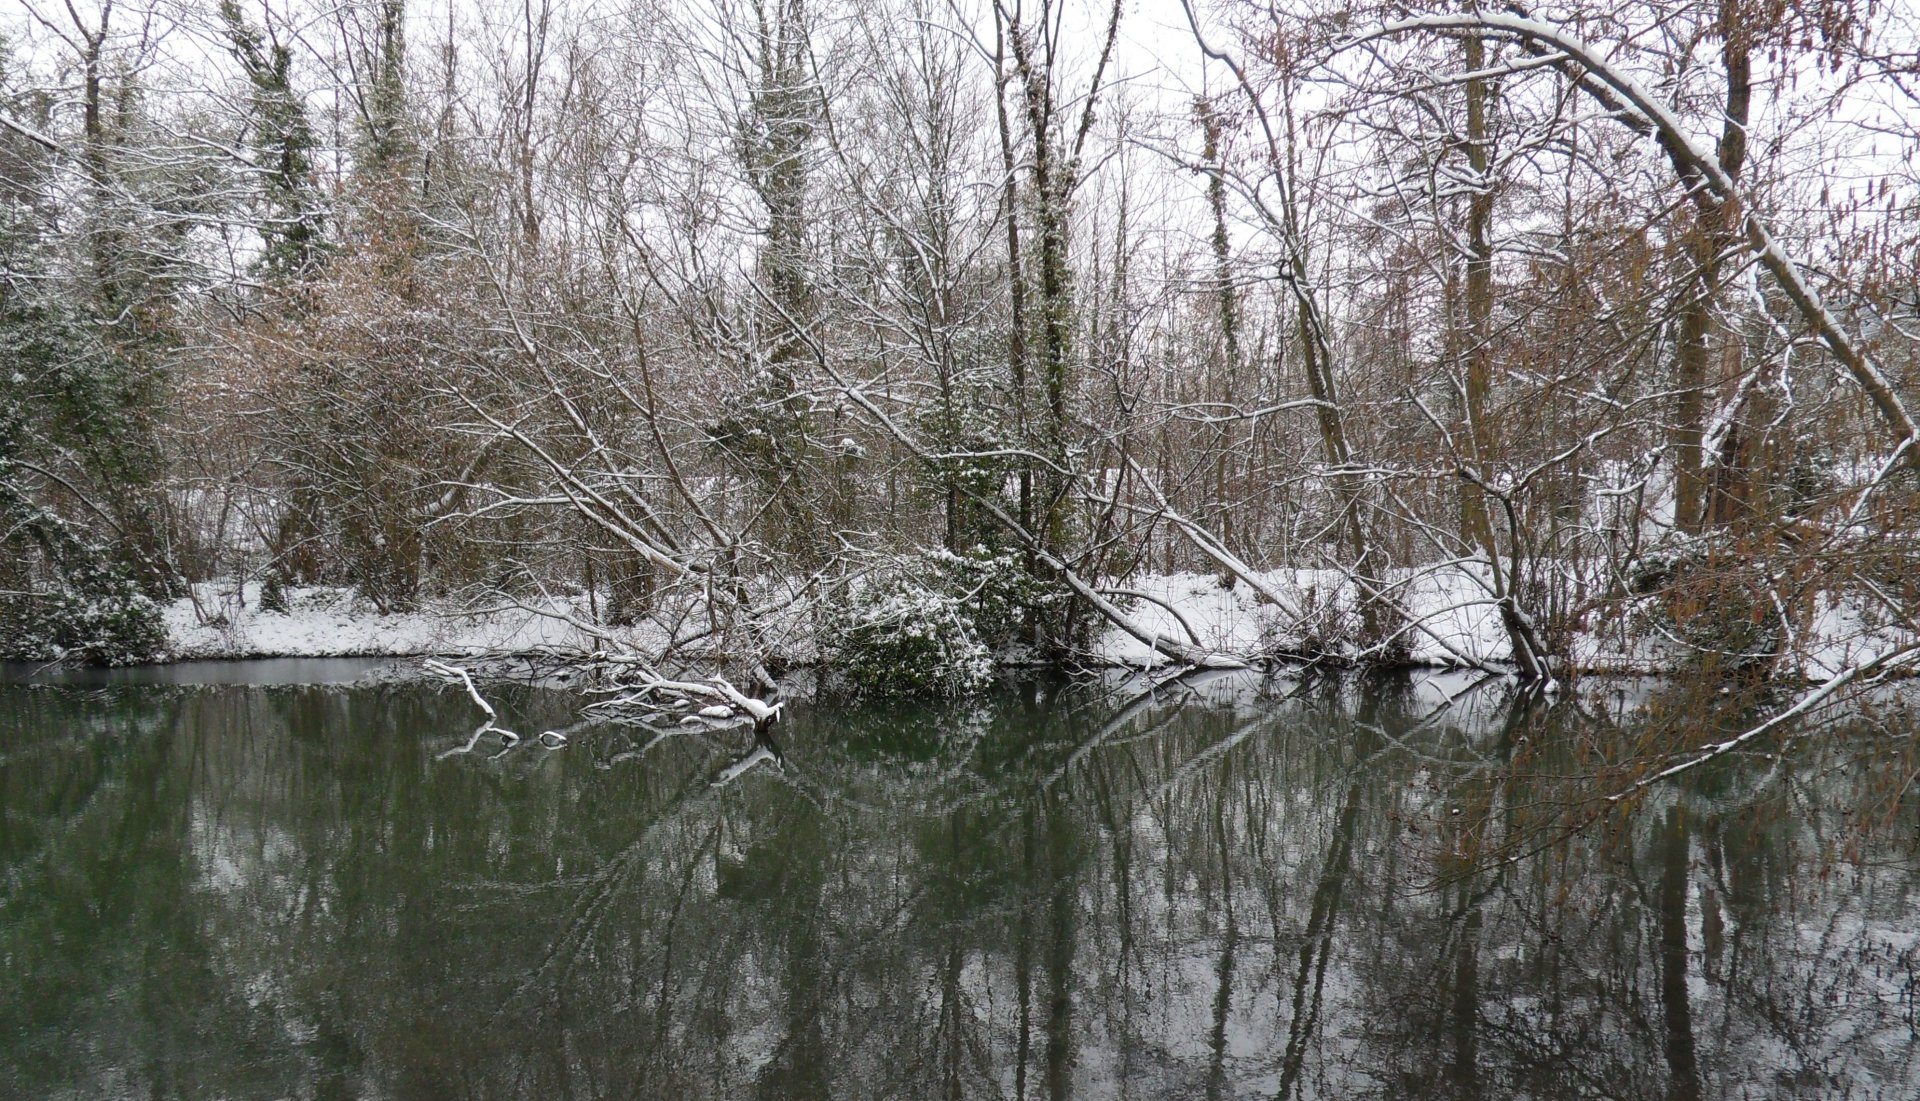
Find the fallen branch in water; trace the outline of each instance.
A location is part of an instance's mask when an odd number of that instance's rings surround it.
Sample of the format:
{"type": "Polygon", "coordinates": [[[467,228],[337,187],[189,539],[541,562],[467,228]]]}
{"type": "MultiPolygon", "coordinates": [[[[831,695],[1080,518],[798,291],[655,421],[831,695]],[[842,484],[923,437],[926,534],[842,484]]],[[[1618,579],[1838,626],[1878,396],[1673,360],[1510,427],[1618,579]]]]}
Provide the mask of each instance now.
{"type": "MultiPolygon", "coordinates": [[[[511,749],[524,739],[521,734],[497,725],[497,712],[478,690],[472,677],[466,669],[428,658],[423,664],[428,671],[447,679],[460,681],[465,687],[470,697],[486,716],[485,721],[478,727],[465,745],[454,747],[440,754],[439,760],[452,755],[472,752],[487,732],[499,733],[503,744],[502,753],[511,749]]],[[[551,750],[567,747],[569,740],[566,734],[558,731],[544,730],[534,740],[544,748],[551,750]]]]}
{"type": "MultiPolygon", "coordinates": [[[[778,722],[784,707],[784,702],[769,702],[742,693],[726,677],[716,676],[704,681],[679,680],[661,677],[647,666],[631,665],[623,670],[630,679],[615,689],[612,697],[586,705],[589,710],[615,711],[664,708],[689,712],[699,701],[715,701],[679,720],[703,718],[728,727],[751,723],[756,733],[762,733],[778,722]]],[[[645,725],[657,725],[653,720],[642,718],[645,725]]]]}
{"type": "MultiPolygon", "coordinates": [[[[713,731],[750,726],[754,735],[753,749],[724,769],[712,783],[720,787],[767,761],[784,770],[784,759],[769,733],[783,711],[783,703],[761,700],[743,693],[722,675],[699,681],[662,677],[644,662],[596,654],[575,671],[609,673],[615,683],[608,697],[586,705],[587,716],[562,731],[544,730],[533,740],[550,751],[568,746],[570,732],[602,720],[628,723],[654,730],[654,736],[643,747],[619,754],[599,766],[640,757],[681,728],[690,727],[713,731]]],[[[430,658],[422,663],[428,672],[461,685],[485,717],[466,742],[443,751],[438,759],[474,752],[489,733],[498,734],[503,747],[489,759],[504,755],[525,739],[520,734],[500,725],[498,712],[479,690],[472,674],[465,668],[430,658]]]]}
{"type": "Polygon", "coordinates": [[[756,741],[756,745],[751,751],[722,770],[710,782],[710,786],[717,787],[725,786],[762,763],[772,763],[777,769],[785,770],[784,759],[773,744],[763,741],[756,741]]]}
{"type": "Polygon", "coordinates": [[[1684,773],[1736,750],[1797,717],[1810,712],[1851,684],[1872,682],[1897,671],[1910,656],[1920,652],[1920,643],[1913,643],[1851,668],[1802,695],[1798,701],[1763,722],[1733,737],[1703,747],[1688,759],[1646,776],[1624,790],[1608,796],[1608,802],[1617,803],[1654,785],[1684,773]]]}

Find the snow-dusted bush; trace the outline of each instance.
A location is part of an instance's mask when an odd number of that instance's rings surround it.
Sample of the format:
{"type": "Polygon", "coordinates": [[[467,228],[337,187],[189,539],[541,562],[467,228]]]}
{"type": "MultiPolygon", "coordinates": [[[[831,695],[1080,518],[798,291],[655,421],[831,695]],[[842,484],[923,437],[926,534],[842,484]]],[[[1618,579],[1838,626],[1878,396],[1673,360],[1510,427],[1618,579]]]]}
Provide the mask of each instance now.
{"type": "Polygon", "coordinates": [[[287,583],[285,573],[276,567],[268,573],[261,587],[258,602],[259,609],[263,612],[286,615],[291,612],[287,583]]]}
{"type": "Polygon", "coordinates": [[[1015,640],[1029,581],[1013,555],[991,555],[983,549],[964,556],[941,550],[924,551],[854,590],[845,608],[832,616],[826,627],[832,661],[855,692],[864,695],[901,695],[962,696],[984,687],[992,679],[997,652],[1015,640]]]}
{"type": "MultiPolygon", "coordinates": [[[[150,496],[163,468],[153,428],[157,373],[131,359],[102,334],[107,327],[61,301],[32,302],[20,283],[0,278],[0,658],[124,664],[154,659],[166,642],[157,607],[147,594],[165,595],[176,583],[150,496]]],[[[0,210],[0,272],[34,261],[20,237],[10,238],[0,210]]]]}
{"type": "Polygon", "coordinates": [[[1635,591],[1657,597],[1643,606],[1641,617],[1644,630],[1683,644],[1687,656],[1685,663],[1705,673],[1743,675],[1766,672],[1786,645],[1778,612],[1768,600],[1764,567],[1748,557],[1727,549],[1690,547],[1649,555],[1647,564],[1634,579],[1635,591]]]}
{"type": "Polygon", "coordinates": [[[921,694],[943,696],[963,696],[987,684],[993,669],[993,655],[976,635],[975,624],[955,597],[930,589],[914,579],[901,578],[868,587],[840,617],[833,633],[838,662],[849,683],[861,694],[921,694]]]}
{"type": "Polygon", "coordinates": [[[111,666],[135,664],[156,660],[167,646],[167,636],[157,605],[125,574],[96,564],[84,567],[67,579],[69,587],[48,593],[12,599],[0,611],[0,658],[35,661],[66,659],[111,666]]]}

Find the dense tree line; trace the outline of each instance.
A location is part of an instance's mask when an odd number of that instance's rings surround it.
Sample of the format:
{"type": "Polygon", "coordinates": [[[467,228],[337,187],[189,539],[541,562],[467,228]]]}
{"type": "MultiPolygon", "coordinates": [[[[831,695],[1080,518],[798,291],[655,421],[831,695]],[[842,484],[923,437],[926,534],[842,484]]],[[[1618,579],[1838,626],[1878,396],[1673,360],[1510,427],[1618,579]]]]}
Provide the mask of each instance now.
{"type": "MultiPolygon", "coordinates": [[[[762,668],[804,630],[937,688],[973,683],[984,656],[1017,647],[1058,660],[1116,626],[1178,662],[1227,663],[1200,639],[1143,630],[1130,578],[1150,571],[1209,571],[1276,604],[1294,626],[1275,651],[1392,663],[1431,631],[1432,591],[1495,610],[1511,668],[1541,682],[1640,652],[1731,673],[1787,672],[1839,614],[1855,633],[1914,639],[1915,357],[1920,28],[1907,6],[1856,0],[1578,0],[1557,7],[1213,2],[1145,11],[1063,0],[716,0],[702,5],[504,0],[448,11],[393,0],[28,3],[0,40],[0,625],[10,654],[130,660],[161,648],[155,602],[188,597],[210,618],[314,584],[350,585],[382,611],[449,599],[561,609],[612,650],[762,668]]],[[[1908,656],[1892,643],[1872,652],[1871,673],[1908,656]]]]}

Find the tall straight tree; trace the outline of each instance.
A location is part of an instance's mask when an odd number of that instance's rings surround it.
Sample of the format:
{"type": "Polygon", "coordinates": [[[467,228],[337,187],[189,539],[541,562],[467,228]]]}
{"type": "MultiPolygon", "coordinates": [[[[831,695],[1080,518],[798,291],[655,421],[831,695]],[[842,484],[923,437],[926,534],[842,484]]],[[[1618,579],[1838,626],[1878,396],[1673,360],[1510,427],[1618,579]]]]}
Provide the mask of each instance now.
{"type": "MultiPolygon", "coordinates": [[[[1021,475],[1022,522],[1051,554],[1071,553],[1072,457],[1070,451],[1071,401],[1075,384],[1075,311],[1071,232],[1074,195],[1085,179],[1087,144],[1102,105],[1123,7],[1115,0],[1098,25],[1096,59],[1082,89],[1072,90],[1069,44],[1063,30],[1066,0],[1040,0],[1032,6],[995,0],[996,59],[1002,96],[1010,90],[1017,104],[1011,113],[1024,124],[1024,160],[1003,100],[1000,121],[1010,220],[1031,216],[1034,247],[1030,258],[1021,255],[1020,230],[1009,224],[1009,273],[1015,305],[1015,326],[1037,330],[1017,333],[1010,356],[1013,379],[1024,412],[1031,368],[1037,368],[1041,421],[1028,444],[1040,460],[1021,475]],[[1026,181],[1024,211],[1011,182],[1017,165],[1024,165],[1026,181]]],[[[1050,627],[1035,619],[1036,638],[1044,644],[1064,644],[1059,623],[1050,627]]]]}
{"type": "Polygon", "coordinates": [[[263,269],[273,277],[294,277],[312,273],[321,261],[325,240],[324,206],[314,176],[317,145],[304,100],[292,82],[293,52],[267,8],[266,21],[258,26],[247,20],[237,0],[220,0],[219,13],[230,49],[252,88],[252,116],[249,127],[253,145],[262,157],[263,187],[266,210],[259,227],[264,240],[263,269]]]}

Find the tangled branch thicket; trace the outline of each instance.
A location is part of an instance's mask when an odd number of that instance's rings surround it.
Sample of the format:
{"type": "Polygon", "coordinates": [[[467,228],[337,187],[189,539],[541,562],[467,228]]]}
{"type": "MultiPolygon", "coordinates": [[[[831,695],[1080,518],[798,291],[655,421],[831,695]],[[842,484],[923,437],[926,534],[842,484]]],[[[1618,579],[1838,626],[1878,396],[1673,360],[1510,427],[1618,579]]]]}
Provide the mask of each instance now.
{"type": "Polygon", "coordinates": [[[1070,661],[1114,631],[1165,661],[1222,667],[1274,655],[1500,666],[1539,683],[1598,668],[1685,668],[1745,678],[1898,671],[1916,634],[1916,356],[1920,26],[1906,6],[1854,0],[1584,0],[1558,8],[1216,3],[1136,15],[1097,3],[498,0],[451,13],[389,1],[70,6],[29,0],[0,29],[0,641],[9,655],[139,661],[165,647],[155,608],[223,581],[273,607],[302,585],[348,585],[380,609],[513,603],[568,620],[599,653],[775,675],[784,662],[838,662],[867,690],[965,691],[1001,656],[1070,661]],[[1281,624],[1258,654],[1231,650],[1135,580],[1184,570],[1215,575],[1271,606],[1281,624]],[[1499,638],[1477,648],[1439,626],[1464,608],[1484,609],[1499,638]]]}

